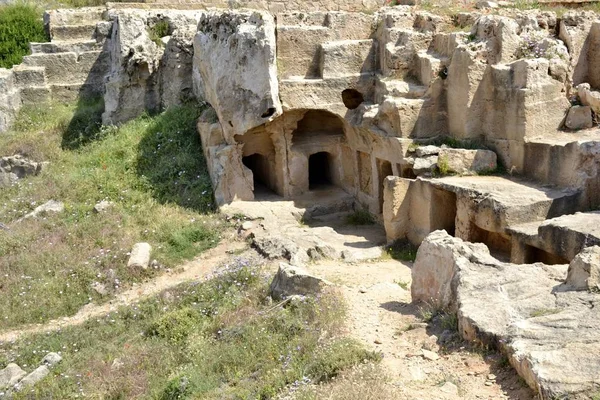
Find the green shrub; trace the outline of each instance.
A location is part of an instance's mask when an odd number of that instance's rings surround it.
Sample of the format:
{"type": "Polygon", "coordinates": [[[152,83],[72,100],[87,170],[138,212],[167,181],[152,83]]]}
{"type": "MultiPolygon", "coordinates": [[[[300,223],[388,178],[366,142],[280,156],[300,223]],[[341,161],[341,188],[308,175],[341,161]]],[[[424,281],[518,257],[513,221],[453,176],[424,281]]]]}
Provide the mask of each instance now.
{"type": "Polygon", "coordinates": [[[22,63],[22,57],[29,53],[29,42],[43,42],[47,41],[47,36],[44,29],[41,13],[35,6],[24,3],[17,4],[0,7],[0,68],[10,68],[14,65],[22,63]]]}
{"type": "Polygon", "coordinates": [[[349,214],[346,218],[346,223],[350,225],[371,225],[375,223],[375,219],[373,215],[369,211],[361,209],[349,214]]]}
{"type": "Polygon", "coordinates": [[[151,40],[157,44],[158,46],[162,46],[162,42],[161,39],[169,34],[169,25],[168,21],[164,20],[160,20],[148,29],[151,40]]]}

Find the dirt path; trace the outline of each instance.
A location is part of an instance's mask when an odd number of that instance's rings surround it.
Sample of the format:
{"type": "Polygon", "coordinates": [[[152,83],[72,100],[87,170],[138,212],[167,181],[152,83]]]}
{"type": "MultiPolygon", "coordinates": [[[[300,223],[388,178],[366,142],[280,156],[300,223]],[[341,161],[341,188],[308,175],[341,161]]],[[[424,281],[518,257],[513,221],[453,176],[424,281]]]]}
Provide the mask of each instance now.
{"type": "Polygon", "coordinates": [[[24,336],[35,333],[56,331],[66,327],[82,324],[89,319],[105,315],[116,310],[120,307],[128,305],[161,292],[166,289],[173,287],[185,282],[199,279],[207,275],[217,266],[230,258],[232,253],[242,250],[247,247],[246,243],[233,240],[223,240],[218,246],[205,252],[201,256],[178,267],[172,271],[159,276],[154,279],[117,294],[110,302],[100,305],[91,303],[81,308],[78,313],[72,316],[52,320],[47,323],[23,326],[13,330],[0,332],[0,343],[15,341],[24,336]]]}
{"type": "Polygon", "coordinates": [[[388,259],[388,261],[364,262],[352,265],[333,261],[321,262],[308,267],[312,272],[341,286],[344,295],[349,306],[349,333],[369,347],[383,353],[382,365],[393,387],[393,398],[404,399],[505,399],[531,400],[535,398],[530,389],[523,384],[514,370],[506,365],[498,355],[481,352],[467,351],[458,337],[450,337],[450,331],[444,329],[443,322],[434,320],[427,325],[420,316],[419,307],[411,304],[410,289],[411,264],[388,259]],[[427,354],[430,359],[424,356],[423,349],[432,352],[427,354]],[[445,338],[449,338],[445,345],[441,344],[445,338]]]}

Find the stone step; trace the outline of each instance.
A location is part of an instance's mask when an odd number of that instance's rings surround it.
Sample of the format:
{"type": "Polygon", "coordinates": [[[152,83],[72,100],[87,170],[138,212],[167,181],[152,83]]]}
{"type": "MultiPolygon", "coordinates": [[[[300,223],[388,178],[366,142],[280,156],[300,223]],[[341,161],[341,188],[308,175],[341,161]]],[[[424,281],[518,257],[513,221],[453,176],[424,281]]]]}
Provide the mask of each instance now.
{"type": "Polygon", "coordinates": [[[448,63],[448,58],[432,53],[424,51],[417,52],[416,63],[416,76],[421,83],[426,86],[430,85],[432,81],[444,74],[444,70],[448,63]]]}
{"type": "Polygon", "coordinates": [[[49,102],[51,100],[52,96],[50,87],[46,86],[28,86],[22,88],[20,96],[23,105],[33,105],[45,103],[49,102]]]}
{"type": "Polygon", "coordinates": [[[50,36],[52,40],[66,41],[71,40],[81,39],[86,40],[95,39],[96,35],[96,22],[91,23],[68,25],[55,25],[50,27],[50,36]]]}
{"type": "Polygon", "coordinates": [[[49,84],[60,84],[91,83],[102,84],[104,76],[108,73],[110,66],[110,53],[101,51],[92,51],[79,54],[73,52],[65,53],[42,53],[29,55],[23,58],[23,64],[29,66],[39,66],[46,67],[46,76],[49,84]]]}
{"type": "Polygon", "coordinates": [[[83,40],[67,41],[55,40],[51,42],[41,43],[34,42],[30,43],[31,54],[50,53],[59,53],[68,52],[81,53],[91,51],[97,51],[102,49],[102,45],[95,40],[83,40]]]}
{"type": "Polygon", "coordinates": [[[44,16],[45,22],[51,26],[72,25],[90,23],[95,23],[95,22],[107,19],[107,7],[82,7],[84,8],[63,9],[59,9],[46,11],[44,16]]]}
{"type": "Polygon", "coordinates": [[[50,85],[53,100],[63,102],[70,102],[82,99],[93,99],[102,96],[103,92],[103,86],[95,83],[85,83],[81,84],[54,84],[50,85]]]}
{"type": "Polygon", "coordinates": [[[15,83],[19,88],[24,88],[30,86],[47,86],[47,81],[45,71],[45,67],[41,66],[16,65],[13,68],[15,83]]]}
{"type": "Polygon", "coordinates": [[[420,99],[425,97],[427,93],[428,87],[415,82],[393,79],[380,79],[376,81],[375,96],[375,103],[381,103],[386,96],[411,99],[420,99]]]}

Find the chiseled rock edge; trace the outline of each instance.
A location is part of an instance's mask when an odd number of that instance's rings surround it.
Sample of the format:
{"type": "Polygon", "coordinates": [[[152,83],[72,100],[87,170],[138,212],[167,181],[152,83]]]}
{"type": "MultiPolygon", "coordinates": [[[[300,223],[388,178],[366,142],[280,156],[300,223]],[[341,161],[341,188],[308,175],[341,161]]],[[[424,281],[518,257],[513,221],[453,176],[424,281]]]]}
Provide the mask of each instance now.
{"type": "Polygon", "coordinates": [[[412,272],[413,283],[411,288],[413,301],[426,301],[439,308],[444,308],[457,313],[460,333],[464,339],[478,342],[497,347],[507,355],[511,364],[530,386],[538,391],[543,400],[567,397],[571,400],[588,399],[600,390],[600,294],[586,291],[578,291],[564,283],[567,273],[567,265],[550,266],[539,263],[528,265],[519,265],[501,262],[492,257],[485,245],[464,242],[460,239],[452,237],[444,231],[435,231],[428,236],[420,247],[412,272]]]}

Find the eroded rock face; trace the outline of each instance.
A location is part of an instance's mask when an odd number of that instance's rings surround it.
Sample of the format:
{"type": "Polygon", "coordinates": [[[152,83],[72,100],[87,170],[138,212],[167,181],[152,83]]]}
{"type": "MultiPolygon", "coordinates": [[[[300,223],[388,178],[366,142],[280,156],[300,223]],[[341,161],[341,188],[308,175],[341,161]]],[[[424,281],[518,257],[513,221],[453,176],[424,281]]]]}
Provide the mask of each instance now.
{"type": "Polygon", "coordinates": [[[222,13],[210,13],[203,15],[198,26],[198,32],[194,40],[194,76],[197,96],[205,98],[216,111],[228,143],[233,144],[233,135],[245,133],[249,130],[270,121],[282,113],[278,89],[277,70],[275,62],[276,49],[275,24],[273,17],[267,13],[255,11],[230,11],[222,13]]]}
{"type": "Polygon", "coordinates": [[[413,300],[429,302],[437,307],[449,309],[458,313],[460,334],[466,339],[479,341],[489,345],[500,347],[507,355],[511,364],[533,389],[538,390],[543,400],[564,397],[571,399],[586,399],[596,393],[599,382],[600,358],[599,294],[576,291],[564,283],[568,267],[564,265],[549,266],[544,264],[518,265],[500,262],[492,257],[485,245],[468,243],[452,237],[442,230],[430,234],[421,245],[412,271],[413,281],[411,289],[413,300]]]}
{"type": "Polygon", "coordinates": [[[487,150],[475,150],[463,149],[445,148],[440,150],[438,158],[438,165],[443,163],[448,172],[462,174],[473,174],[485,172],[495,171],[497,167],[497,156],[493,151],[487,150]]]}
{"type": "Polygon", "coordinates": [[[179,104],[193,97],[192,82],[192,41],[200,15],[199,11],[151,11],[131,9],[122,9],[114,12],[113,18],[114,22],[111,37],[112,47],[110,72],[106,83],[105,102],[105,111],[102,116],[104,125],[119,124],[141,115],[145,111],[158,111],[169,106],[179,104]],[[157,25],[165,27],[167,36],[159,37],[157,25]]]}

